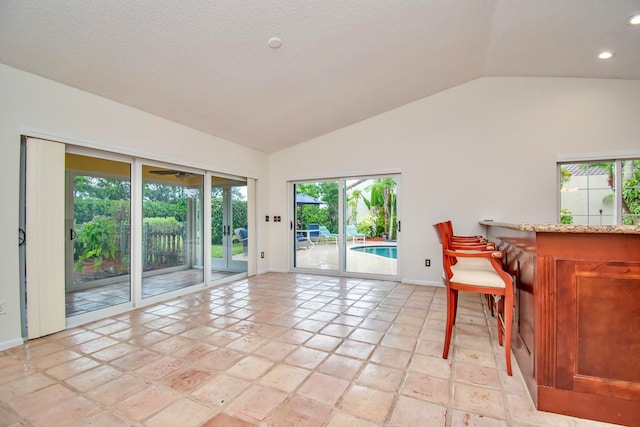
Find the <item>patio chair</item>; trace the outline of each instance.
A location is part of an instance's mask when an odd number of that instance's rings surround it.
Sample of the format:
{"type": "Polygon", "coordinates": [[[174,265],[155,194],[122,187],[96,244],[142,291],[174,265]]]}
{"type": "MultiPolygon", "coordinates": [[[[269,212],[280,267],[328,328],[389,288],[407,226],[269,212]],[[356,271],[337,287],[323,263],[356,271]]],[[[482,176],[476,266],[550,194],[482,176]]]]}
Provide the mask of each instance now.
{"type": "Polygon", "coordinates": [[[309,239],[311,242],[318,243],[320,239],[319,228],[319,224],[315,223],[311,223],[308,227],[309,233],[309,239]]]}
{"type": "Polygon", "coordinates": [[[296,250],[303,249],[309,249],[309,238],[308,240],[306,236],[298,236],[300,235],[296,236],[296,250]]]}
{"type": "Polygon", "coordinates": [[[355,225],[347,225],[346,228],[346,234],[347,240],[350,236],[351,237],[354,244],[358,242],[365,243],[366,243],[366,235],[363,233],[358,233],[357,229],[355,225]]]}
{"type": "Polygon", "coordinates": [[[339,235],[337,234],[331,233],[326,226],[320,226],[319,229],[319,237],[321,242],[323,241],[328,242],[333,241],[337,246],[339,235]]]}
{"type": "Polygon", "coordinates": [[[243,228],[235,228],[234,232],[238,241],[242,242],[243,254],[247,254],[248,252],[248,233],[247,229],[243,228]]]}

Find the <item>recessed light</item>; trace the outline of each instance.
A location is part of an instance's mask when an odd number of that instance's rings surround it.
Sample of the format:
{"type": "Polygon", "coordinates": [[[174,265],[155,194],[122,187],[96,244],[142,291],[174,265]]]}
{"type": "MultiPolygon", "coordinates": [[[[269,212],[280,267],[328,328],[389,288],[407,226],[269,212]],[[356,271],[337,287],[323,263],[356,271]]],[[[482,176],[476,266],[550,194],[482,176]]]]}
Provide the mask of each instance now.
{"type": "Polygon", "coordinates": [[[640,14],[636,15],[635,15],[629,18],[628,23],[631,25],[640,25],[640,14]]]}
{"type": "Polygon", "coordinates": [[[279,48],[282,44],[282,43],[281,39],[277,37],[272,37],[274,38],[269,39],[268,44],[271,48],[275,49],[279,48]]]}
{"type": "Polygon", "coordinates": [[[599,59],[609,59],[613,57],[614,55],[614,53],[609,51],[602,51],[598,56],[599,59]]]}

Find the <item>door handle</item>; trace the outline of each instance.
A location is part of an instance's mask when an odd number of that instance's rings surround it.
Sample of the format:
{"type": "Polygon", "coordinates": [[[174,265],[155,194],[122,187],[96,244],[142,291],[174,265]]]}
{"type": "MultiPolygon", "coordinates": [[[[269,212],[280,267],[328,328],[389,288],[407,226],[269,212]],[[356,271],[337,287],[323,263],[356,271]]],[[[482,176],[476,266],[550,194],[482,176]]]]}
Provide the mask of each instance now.
{"type": "Polygon", "coordinates": [[[76,232],[72,229],[68,230],[70,231],[70,237],[69,237],[71,241],[75,240],[76,236],[76,232]]]}
{"type": "Polygon", "coordinates": [[[20,228],[19,229],[19,246],[21,246],[25,244],[26,238],[26,233],[24,229],[20,228]]]}
{"type": "Polygon", "coordinates": [[[397,231],[400,232],[401,230],[401,222],[402,221],[398,220],[397,225],[397,231]]]}

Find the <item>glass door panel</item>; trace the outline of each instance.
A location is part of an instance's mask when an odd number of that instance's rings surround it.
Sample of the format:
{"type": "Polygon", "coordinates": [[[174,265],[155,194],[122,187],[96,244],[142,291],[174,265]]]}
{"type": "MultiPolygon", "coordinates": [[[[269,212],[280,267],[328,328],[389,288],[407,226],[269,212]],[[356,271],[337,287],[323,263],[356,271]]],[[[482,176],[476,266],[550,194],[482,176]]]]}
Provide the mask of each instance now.
{"type": "Polygon", "coordinates": [[[179,170],[143,165],[142,170],[143,202],[142,253],[143,274],[142,281],[142,299],[198,284],[204,283],[203,264],[203,248],[202,243],[203,217],[202,208],[204,175],[179,170]]]}
{"type": "Polygon", "coordinates": [[[398,272],[397,247],[397,180],[394,176],[364,179],[353,179],[345,181],[344,192],[345,204],[344,225],[345,271],[349,273],[356,273],[397,276],[398,272]]]}
{"type": "Polygon", "coordinates": [[[294,260],[294,267],[301,268],[340,271],[339,240],[339,181],[320,181],[319,182],[299,183],[294,185],[295,202],[294,207],[295,230],[293,234],[294,260]]]}
{"type": "Polygon", "coordinates": [[[67,232],[65,280],[66,296],[66,316],[70,317],[129,302],[131,298],[130,283],[130,164],[126,163],[74,154],[66,153],[65,157],[67,182],[66,223],[67,232]]]}
{"type": "Polygon", "coordinates": [[[239,179],[230,179],[213,175],[211,201],[212,205],[211,244],[211,280],[217,280],[236,273],[247,271],[248,243],[250,232],[247,217],[247,185],[245,180],[239,179]]]}

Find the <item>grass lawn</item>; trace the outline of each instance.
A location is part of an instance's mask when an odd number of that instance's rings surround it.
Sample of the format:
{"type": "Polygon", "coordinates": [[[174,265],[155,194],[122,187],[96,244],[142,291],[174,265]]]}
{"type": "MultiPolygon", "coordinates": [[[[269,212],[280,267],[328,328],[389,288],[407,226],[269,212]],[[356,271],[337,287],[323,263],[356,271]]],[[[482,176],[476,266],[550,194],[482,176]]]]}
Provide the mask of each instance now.
{"type": "MultiPolygon", "coordinates": [[[[211,245],[211,257],[214,258],[221,258],[223,257],[222,252],[223,254],[223,246],[221,245],[211,245]]],[[[238,242],[237,243],[233,243],[232,250],[232,254],[234,255],[241,254],[242,252],[242,244],[238,242]]]]}

